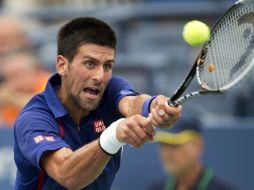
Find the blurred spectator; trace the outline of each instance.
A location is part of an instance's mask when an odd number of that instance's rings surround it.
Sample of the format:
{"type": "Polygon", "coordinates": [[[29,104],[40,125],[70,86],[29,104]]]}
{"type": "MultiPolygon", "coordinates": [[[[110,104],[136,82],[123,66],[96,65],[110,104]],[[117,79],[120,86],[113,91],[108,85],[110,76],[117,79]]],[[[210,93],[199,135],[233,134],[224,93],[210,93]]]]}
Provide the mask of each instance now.
{"type": "Polygon", "coordinates": [[[42,1],[36,0],[27,0],[23,1],[19,0],[6,0],[4,1],[3,2],[3,8],[8,12],[12,14],[21,15],[28,12],[34,11],[38,11],[44,8],[61,7],[65,6],[66,7],[71,7],[69,8],[76,7],[93,8],[107,6],[121,5],[124,4],[135,3],[140,1],[142,0],[40,0],[42,1]]]}
{"type": "Polygon", "coordinates": [[[1,67],[0,75],[1,80],[0,87],[0,121],[2,121],[2,125],[7,125],[5,126],[11,127],[15,120],[19,112],[22,108],[30,99],[34,94],[44,90],[49,74],[48,72],[41,68],[36,59],[32,54],[25,52],[18,52],[7,55],[1,59],[0,63],[1,67]]]}
{"type": "Polygon", "coordinates": [[[24,28],[22,24],[17,18],[13,17],[5,16],[1,16],[0,19],[0,29],[1,27],[0,34],[0,55],[6,54],[12,52],[20,50],[28,49],[30,47],[30,43],[28,38],[24,30],[24,28]]]}
{"type": "Polygon", "coordinates": [[[159,142],[159,151],[162,163],[166,172],[172,176],[168,179],[151,187],[150,190],[217,190],[230,190],[235,189],[228,184],[214,175],[212,171],[204,166],[201,160],[202,155],[203,151],[203,141],[202,134],[199,121],[192,117],[180,119],[176,125],[166,131],[158,131],[155,137],[155,141],[159,142]]]}

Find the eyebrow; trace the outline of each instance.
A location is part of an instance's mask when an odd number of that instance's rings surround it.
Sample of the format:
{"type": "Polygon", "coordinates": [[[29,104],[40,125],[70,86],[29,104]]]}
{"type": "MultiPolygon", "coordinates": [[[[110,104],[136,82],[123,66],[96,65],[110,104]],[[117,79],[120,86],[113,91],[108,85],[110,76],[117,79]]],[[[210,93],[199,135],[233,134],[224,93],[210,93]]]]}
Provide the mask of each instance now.
{"type": "MultiPolygon", "coordinates": [[[[88,55],[85,55],[81,58],[84,59],[92,59],[96,61],[96,62],[100,62],[98,59],[92,56],[88,55]]],[[[115,63],[115,59],[111,59],[106,61],[107,62],[112,62],[114,64],[115,63]]]]}

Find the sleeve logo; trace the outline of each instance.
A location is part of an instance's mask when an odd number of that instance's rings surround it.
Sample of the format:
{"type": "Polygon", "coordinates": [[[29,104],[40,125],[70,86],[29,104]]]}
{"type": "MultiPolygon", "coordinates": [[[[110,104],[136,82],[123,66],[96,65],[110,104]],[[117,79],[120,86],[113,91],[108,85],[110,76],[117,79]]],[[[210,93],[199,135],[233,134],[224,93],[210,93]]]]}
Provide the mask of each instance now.
{"type": "Polygon", "coordinates": [[[35,137],[34,136],[34,140],[36,144],[40,143],[40,142],[45,140],[48,141],[52,141],[50,142],[55,141],[55,140],[53,136],[45,136],[39,135],[35,137]]]}

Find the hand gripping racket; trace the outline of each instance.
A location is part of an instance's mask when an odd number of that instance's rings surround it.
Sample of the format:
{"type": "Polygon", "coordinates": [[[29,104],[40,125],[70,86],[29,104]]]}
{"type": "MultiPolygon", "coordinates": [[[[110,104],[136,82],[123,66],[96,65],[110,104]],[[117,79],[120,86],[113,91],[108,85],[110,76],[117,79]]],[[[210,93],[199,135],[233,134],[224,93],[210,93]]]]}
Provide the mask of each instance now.
{"type": "Polygon", "coordinates": [[[254,64],[254,0],[239,0],[222,15],[211,30],[211,37],[209,41],[204,44],[201,52],[195,62],[189,73],[170,99],[168,103],[172,106],[177,106],[192,98],[207,94],[212,94],[225,92],[233,87],[245,78],[252,68],[254,64]],[[197,76],[197,80],[201,88],[201,90],[189,93],[184,96],[180,97],[189,85],[195,76],[197,76]]]}

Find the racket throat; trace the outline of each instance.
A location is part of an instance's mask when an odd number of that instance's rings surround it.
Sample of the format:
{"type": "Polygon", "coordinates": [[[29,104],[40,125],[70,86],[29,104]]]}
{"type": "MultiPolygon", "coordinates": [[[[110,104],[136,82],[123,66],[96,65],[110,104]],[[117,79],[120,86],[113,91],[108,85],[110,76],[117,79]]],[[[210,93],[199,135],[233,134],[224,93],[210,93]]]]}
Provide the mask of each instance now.
{"type": "Polygon", "coordinates": [[[181,97],[174,101],[170,101],[169,99],[168,103],[170,106],[174,106],[175,107],[184,103],[187,101],[200,96],[202,95],[215,94],[220,94],[223,92],[219,91],[207,91],[203,90],[205,91],[197,91],[189,93],[184,96],[181,97]]]}
{"type": "Polygon", "coordinates": [[[197,91],[195,92],[189,93],[184,96],[181,97],[174,101],[173,102],[169,100],[169,102],[168,102],[170,106],[174,107],[182,104],[188,100],[192,99],[199,96],[204,92],[206,91],[197,91]]]}

